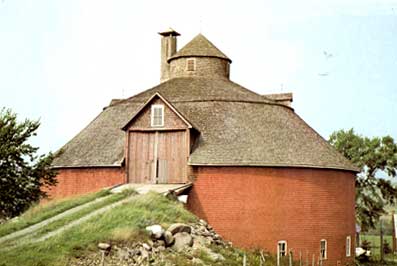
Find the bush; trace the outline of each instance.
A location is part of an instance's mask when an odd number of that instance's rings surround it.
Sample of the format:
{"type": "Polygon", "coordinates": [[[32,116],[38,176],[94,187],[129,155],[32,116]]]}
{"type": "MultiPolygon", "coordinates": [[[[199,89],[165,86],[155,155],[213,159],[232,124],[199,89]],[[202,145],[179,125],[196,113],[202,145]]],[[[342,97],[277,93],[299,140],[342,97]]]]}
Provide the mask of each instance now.
{"type": "Polygon", "coordinates": [[[392,250],[389,243],[385,240],[384,241],[383,248],[384,254],[391,254],[392,252],[392,250]]]}
{"type": "Polygon", "coordinates": [[[364,240],[363,242],[362,240],[361,247],[366,250],[371,250],[371,242],[366,240],[364,240]]]}

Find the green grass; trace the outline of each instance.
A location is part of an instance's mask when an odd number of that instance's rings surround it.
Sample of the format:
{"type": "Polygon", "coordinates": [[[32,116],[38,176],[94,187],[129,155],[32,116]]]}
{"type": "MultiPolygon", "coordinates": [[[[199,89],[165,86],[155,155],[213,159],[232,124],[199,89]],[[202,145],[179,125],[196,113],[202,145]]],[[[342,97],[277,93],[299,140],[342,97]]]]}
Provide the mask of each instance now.
{"type": "Polygon", "coordinates": [[[107,212],[68,230],[59,235],[42,242],[38,243],[24,245],[7,251],[0,251],[0,266],[15,266],[19,265],[30,266],[53,265],[53,266],[64,265],[71,258],[96,249],[97,243],[101,241],[116,241],[115,236],[120,229],[133,231],[139,236],[146,226],[158,223],[165,227],[175,222],[191,222],[196,220],[196,217],[185,209],[181,204],[171,201],[160,195],[153,193],[148,194],[136,196],[134,200],[117,207],[107,212]]]}
{"type": "Polygon", "coordinates": [[[65,211],[86,203],[96,199],[110,194],[109,190],[103,190],[96,193],[89,194],[84,196],[77,197],[69,199],[65,199],[56,201],[56,200],[41,204],[36,205],[32,207],[22,215],[15,220],[11,220],[5,223],[0,225],[0,237],[11,233],[25,228],[38,223],[54,216],[65,211]]]}
{"type": "MultiPolygon", "coordinates": [[[[360,239],[361,243],[365,240],[370,242],[371,244],[371,262],[359,264],[362,265],[368,266],[385,265],[393,265],[397,266],[397,256],[393,256],[393,254],[385,254],[385,262],[379,262],[380,258],[380,236],[378,235],[360,235],[360,239]]],[[[390,235],[384,235],[384,241],[388,242],[388,243],[391,249],[392,247],[392,236],[390,235]]]]}
{"type": "MultiPolygon", "coordinates": [[[[380,239],[379,235],[360,235],[360,239],[361,243],[365,240],[370,242],[371,244],[371,252],[373,256],[380,256],[380,239]]],[[[388,235],[384,235],[384,241],[388,242],[390,246],[391,248],[392,246],[392,236],[388,235]]]]}
{"type": "MultiPolygon", "coordinates": [[[[96,210],[130,196],[133,192],[129,191],[125,191],[118,194],[114,194],[103,200],[95,203],[77,212],[67,216],[59,220],[53,222],[38,230],[33,234],[26,237],[29,238],[38,238],[65,225],[86,215],[96,210]]],[[[23,238],[26,236],[21,236],[21,237],[16,238],[2,244],[2,248],[6,247],[13,246],[23,238]]]]}

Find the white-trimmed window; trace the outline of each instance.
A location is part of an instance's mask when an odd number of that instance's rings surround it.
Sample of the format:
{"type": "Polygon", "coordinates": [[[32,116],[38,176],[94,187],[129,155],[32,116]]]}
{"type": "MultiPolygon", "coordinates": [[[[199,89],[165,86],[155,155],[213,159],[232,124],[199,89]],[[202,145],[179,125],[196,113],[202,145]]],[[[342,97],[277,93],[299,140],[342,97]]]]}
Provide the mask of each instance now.
{"type": "Polygon", "coordinates": [[[323,260],[327,259],[327,240],[323,239],[321,239],[320,242],[320,259],[323,260]]]}
{"type": "Polygon", "coordinates": [[[187,59],[186,63],[187,71],[195,71],[196,69],[196,60],[194,59],[187,59]]]}
{"type": "Polygon", "coordinates": [[[162,105],[152,105],[151,108],[151,126],[154,127],[160,127],[164,126],[164,106],[162,105]]]}
{"type": "Polygon", "coordinates": [[[283,257],[287,255],[287,241],[281,240],[283,241],[278,241],[277,251],[278,257],[283,257]]]}
{"type": "Polygon", "coordinates": [[[346,239],[346,257],[350,257],[351,255],[351,236],[347,236],[346,239]]]}

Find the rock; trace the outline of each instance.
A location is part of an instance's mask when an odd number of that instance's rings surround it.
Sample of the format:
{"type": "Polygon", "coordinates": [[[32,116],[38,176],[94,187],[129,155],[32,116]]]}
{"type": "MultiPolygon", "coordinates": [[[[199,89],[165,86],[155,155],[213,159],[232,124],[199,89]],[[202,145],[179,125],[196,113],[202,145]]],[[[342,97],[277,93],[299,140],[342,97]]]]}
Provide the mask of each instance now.
{"type": "Polygon", "coordinates": [[[107,243],[99,243],[98,246],[99,249],[105,251],[107,251],[111,249],[111,245],[107,243]]]}
{"type": "Polygon", "coordinates": [[[150,232],[152,238],[155,239],[160,239],[162,236],[164,232],[164,229],[159,225],[152,225],[147,227],[146,226],[146,230],[150,232]]]}
{"type": "Polygon", "coordinates": [[[191,227],[185,224],[181,223],[174,223],[176,224],[171,224],[167,231],[171,232],[172,235],[175,235],[177,233],[185,232],[189,234],[191,233],[191,227]]]}
{"type": "Polygon", "coordinates": [[[165,246],[158,246],[157,249],[157,251],[161,252],[165,250],[166,249],[165,246]]]}
{"type": "Polygon", "coordinates": [[[193,243],[193,239],[191,235],[189,233],[185,232],[179,232],[174,235],[175,241],[174,245],[172,247],[178,251],[180,251],[188,247],[192,247],[193,243]]]}
{"type": "Polygon", "coordinates": [[[163,236],[164,236],[165,245],[167,246],[171,246],[174,242],[175,240],[173,234],[169,231],[165,231],[163,236]]]}
{"type": "Polygon", "coordinates": [[[188,199],[188,195],[182,195],[177,197],[178,201],[184,203],[182,204],[186,204],[188,199]]]}
{"type": "Polygon", "coordinates": [[[200,218],[199,222],[202,226],[207,227],[208,225],[208,224],[205,220],[201,219],[200,218]]]}
{"type": "Polygon", "coordinates": [[[123,250],[125,249],[118,248],[117,251],[117,256],[118,256],[120,260],[128,260],[130,256],[130,252],[127,250],[123,250]]]}
{"type": "Polygon", "coordinates": [[[141,248],[140,250],[141,254],[141,258],[144,259],[145,259],[149,257],[149,253],[145,248],[141,248]]]}
{"type": "Polygon", "coordinates": [[[143,243],[142,246],[143,248],[149,251],[151,250],[151,246],[146,243],[143,243]]]}

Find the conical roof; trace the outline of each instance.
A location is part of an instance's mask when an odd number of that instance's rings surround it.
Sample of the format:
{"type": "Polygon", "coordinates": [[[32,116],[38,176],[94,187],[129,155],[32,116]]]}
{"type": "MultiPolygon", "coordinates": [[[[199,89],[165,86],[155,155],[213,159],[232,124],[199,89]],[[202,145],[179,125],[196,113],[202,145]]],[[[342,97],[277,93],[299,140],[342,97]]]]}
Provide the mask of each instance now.
{"type": "Polygon", "coordinates": [[[356,167],[341,155],[297,115],[292,109],[269,100],[229,80],[191,77],[192,78],[174,78],[128,99],[115,102],[108,107],[93,121],[74,138],[62,148],[63,152],[54,162],[55,167],[88,167],[121,166],[124,159],[125,134],[121,129],[148,99],[158,92],[163,96],[185,117],[194,124],[196,129],[200,132],[200,138],[189,159],[189,165],[236,166],[295,167],[302,167],[358,171],[356,167]]]}
{"type": "Polygon", "coordinates": [[[231,59],[229,58],[222,52],[203,35],[200,33],[182,48],[175,54],[168,59],[168,63],[169,62],[174,59],[182,57],[214,57],[229,60],[227,61],[231,62],[231,59]]]}

